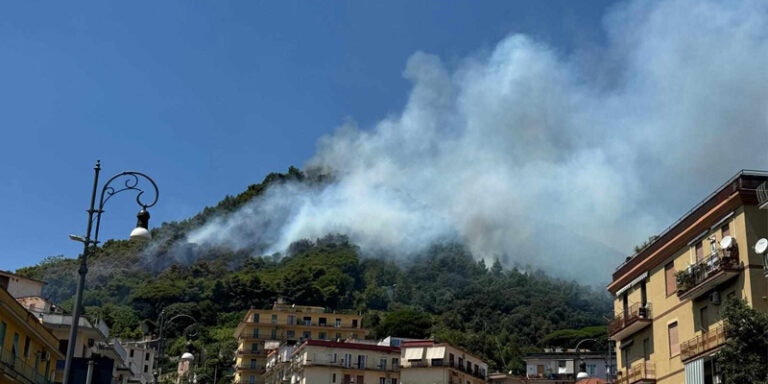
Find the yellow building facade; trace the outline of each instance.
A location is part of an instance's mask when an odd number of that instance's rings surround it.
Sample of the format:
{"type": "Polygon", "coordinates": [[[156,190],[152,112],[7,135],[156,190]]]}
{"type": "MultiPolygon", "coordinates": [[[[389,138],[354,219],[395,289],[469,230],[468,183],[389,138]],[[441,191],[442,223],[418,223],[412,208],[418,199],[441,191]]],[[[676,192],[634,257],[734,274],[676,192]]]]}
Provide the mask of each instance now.
{"type": "Polygon", "coordinates": [[[238,348],[236,356],[235,377],[235,383],[248,383],[261,384],[265,381],[262,376],[265,370],[268,350],[277,348],[280,342],[298,342],[306,340],[339,340],[364,338],[369,332],[362,328],[362,315],[347,313],[337,313],[322,307],[294,305],[276,302],[272,309],[266,310],[250,309],[238,326],[234,334],[238,342],[238,348]]]}
{"type": "Polygon", "coordinates": [[[53,382],[56,374],[56,361],[64,359],[64,355],[59,351],[59,340],[47,329],[41,323],[35,315],[29,312],[12,296],[4,289],[0,287],[0,383],[22,383],[45,384],[53,382]]]}
{"type": "Polygon", "coordinates": [[[644,248],[621,264],[616,270],[608,290],[614,297],[615,316],[608,326],[609,336],[615,341],[619,379],[617,383],[718,383],[721,378],[715,355],[725,342],[722,314],[723,304],[730,298],[743,299],[755,309],[768,313],[768,288],[762,256],[755,253],[753,246],[759,238],[768,236],[768,210],[759,210],[756,189],[768,179],[768,173],[741,171],[663,232],[644,248]]]}

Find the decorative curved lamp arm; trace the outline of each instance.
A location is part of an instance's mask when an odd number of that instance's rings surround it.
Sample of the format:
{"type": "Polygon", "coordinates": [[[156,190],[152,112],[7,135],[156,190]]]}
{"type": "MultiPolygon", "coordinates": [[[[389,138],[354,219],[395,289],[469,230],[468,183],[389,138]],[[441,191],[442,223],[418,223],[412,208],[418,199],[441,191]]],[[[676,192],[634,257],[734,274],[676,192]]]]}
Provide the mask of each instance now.
{"type": "Polygon", "coordinates": [[[159,191],[157,185],[150,177],[143,173],[134,171],[126,171],[118,174],[109,179],[104,185],[101,192],[99,203],[99,207],[96,211],[96,222],[94,238],[92,244],[97,246],[98,242],[101,214],[104,212],[104,205],[115,195],[122,192],[132,190],[137,191],[136,200],[137,203],[145,213],[146,209],[153,206],[157,203],[159,196],[159,191]],[[154,198],[148,203],[141,200],[145,190],[138,186],[141,179],[148,181],[151,186],[154,190],[154,198]],[[122,179],[122,186],[114,187],[111,185],[114,181],[122,179]]]}

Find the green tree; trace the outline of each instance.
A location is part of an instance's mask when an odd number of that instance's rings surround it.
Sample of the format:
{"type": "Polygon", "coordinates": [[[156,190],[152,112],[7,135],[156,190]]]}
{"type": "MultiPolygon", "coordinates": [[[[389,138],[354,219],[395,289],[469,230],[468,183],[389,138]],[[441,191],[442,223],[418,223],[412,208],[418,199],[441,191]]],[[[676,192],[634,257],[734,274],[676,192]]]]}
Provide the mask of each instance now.
{"type": "Polygon", "coordinates": [[[727,301],[724,311],[724,317],[727,321],[726,326],[726,342],[719,354],[718,361],[722,369],[725,384],[737,384],[768,383],[768,316],[749,307],[744,301],[732,299],[727,301]]]}

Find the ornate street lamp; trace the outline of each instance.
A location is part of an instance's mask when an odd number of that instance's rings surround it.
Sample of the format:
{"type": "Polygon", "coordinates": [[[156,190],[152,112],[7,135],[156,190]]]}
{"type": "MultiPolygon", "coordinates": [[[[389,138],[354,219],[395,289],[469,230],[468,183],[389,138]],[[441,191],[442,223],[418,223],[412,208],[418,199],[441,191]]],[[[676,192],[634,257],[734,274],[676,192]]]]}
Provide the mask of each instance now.
{"type": "Polygon", "coordinates": [[[101,191],[98,208],[95,209],[96,196],[100,169],[100,161],[96,162],[94,169],[94,179],[87,224],[85,237],[70,235],[70,239],[84,243],[84,250],[80,258],[79,277],[73,311],[72,320],[65,363],[63,383],[68,384],[70,380],[71,367],[75,351],[79,323],[82,307],[82,299],[87,271],[87,257],[92,246],[98,245],[98,240],[101,216],[104,211],[104,206],[111,197],[121,192],[132,190],[137,191],[136,200],[141,209],[137,216],[138,218],[137,226],[130,234],[131,240],[138,240],[147,241],[151,239],[151,235],[148,229],[149,215],[147,209],[155,205],[159,197],[159,191],[155,182],[148,176],[140,172],[130,171],[119,173],[108,180],[104,185],[101,191]],[[154,197],[148,204],[141,200],[145,191],[138,186],[141,179],[149,182],[154,190],[154,197]],[[122,185],[110,186],[115,180],[122,180],[122,185]],[[95,230],[93,238],[91,238],[91,229],[95,230]],[[94,213],[96,222],[94,227],[94,213]]]}

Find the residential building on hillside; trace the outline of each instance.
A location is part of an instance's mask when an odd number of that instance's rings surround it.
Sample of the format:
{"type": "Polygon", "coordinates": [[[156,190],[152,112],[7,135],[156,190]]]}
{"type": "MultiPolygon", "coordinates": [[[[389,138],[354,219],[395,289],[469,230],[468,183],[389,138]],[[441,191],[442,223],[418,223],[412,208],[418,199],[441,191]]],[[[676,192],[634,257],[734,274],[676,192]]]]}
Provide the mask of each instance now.
{"type": "Polygon", "coordinates": [[[318,340],[307,340],[294,347],[287,347],[277,351],[282,351],[285,355],[276,354],[278,359],[287,357],[291,350],[289,364],[270,364],[265,375],[266,383],[322,384],[399,384],[400,373],[400,348],[364,343],[318,340]]]}
{"type": "Polygon", "coordinates": [[[576,382],[576,375],[579,371],[580,361],[585,362],[585,371],[591,378],[609,379],[608,368],[612,367],[611,373],[615,371],[616,362],[615,355],[611,354],[610,358],[608,351],[600,352],[583,351],[578,354],[575,350],[561,351],[550,351],[527,354],[524,360],[526,364],[526,376],[529,382],[545,384],[563,384],[576,382]]]}
{"type": "Polygon", "coordinates": [[[430,340],[423,340],[419,341],[403,341],[401,345],[401,380],[403,384],[421,384],[425,383],[436,384],[478,384],[486,382],[488,367],[481,359],[449,344],[430,340]]]}
{"type": "Polygon", "coordinates": [[[4,271],[0,271],[0,288],[4,288],[12,297],[17,298],[36,296],[42,296],[42,289],[45,284],[45,282],[4,271]]]}
{"type": "Polygon", "coordinates": [[[56,376],[56,361],[63,359],[64,355],[59,350],[59,341],[51,332],[42,325],[36,316],[28,311],[3,287],[0,291],[0,381],[39,384],[48,384],[53,382],[56,376]]]}
{"type": "Polygon", "coordinates": [[[271,350],[268,354],[264,376],[264,380],[266,384],[274,384],[291,383],[292,369],[291,361],[292,355],[296,348],[296,344],[292,343],[284,343],[276,349],[271,350]]]}
{"type": "Polygon", "coordinates": [[[268,350],[274,348],[282,342],[289,342],[299,343],[306,340],[339,340],[363,338],[369,333],[363,327],[361,315],[354,313],[344,313],[332,311],[322,307],[287,304],[279,300],[268,310],[250,309],[238,326],[234,334],[238,342],[235,371],[235,382],[248,383],[252,381],[260,384],[264,382],[262,375],[265,371],[268,350]]]}
{"type": "Polygon", "coordinates": [[[615,341],[619,368],[619,383],[722,383],[715,353],[725,342],[722,305],[725,300],[732,298],[742,299],[760,312],[768,312],[768,305],[763,260],[753,247],[757,240],[768,235],[768,210],[759,210],[757,188],[768,179],[768,172],[742,171],[730,179],[660,234],[648,245],[618,266],[607,289],[614,297],[615,318],[609,323],[609,335],[615,341]]]}
{"type": "Polygon", "coordinates": [[[126,363],[133,373],[132,382],[146,384],[151,383],[155,380],[153,374],[156,351],[154,348],[150,347],[149,340],[120,340],[120,343],[126,351],[127,356],[126,363]]]}

